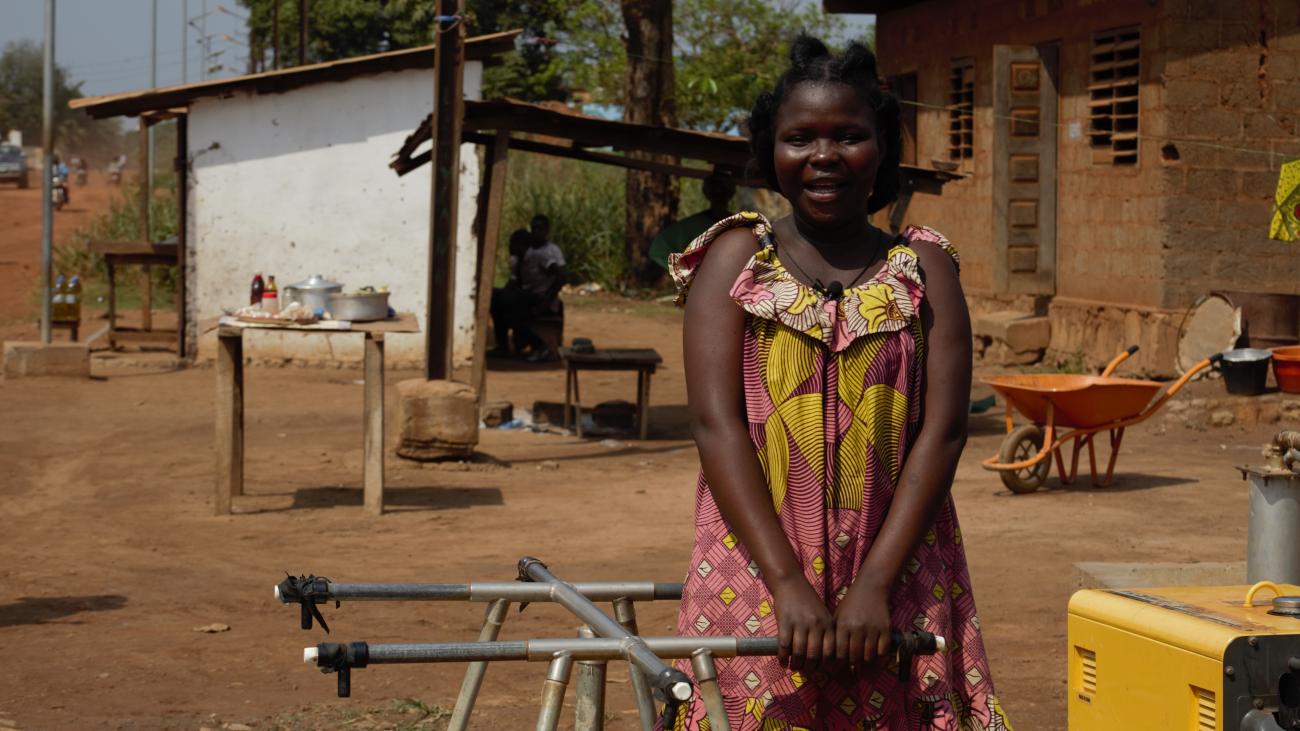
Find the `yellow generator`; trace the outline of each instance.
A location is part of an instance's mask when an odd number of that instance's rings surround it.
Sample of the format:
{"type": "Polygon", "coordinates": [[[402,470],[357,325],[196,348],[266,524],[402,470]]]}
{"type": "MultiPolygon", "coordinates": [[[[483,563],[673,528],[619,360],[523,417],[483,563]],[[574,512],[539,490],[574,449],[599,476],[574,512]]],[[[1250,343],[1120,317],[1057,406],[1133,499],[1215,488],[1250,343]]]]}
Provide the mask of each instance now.
{"type": "Polygon", "coordinates": [[[1252,587],[1188,587],[1157,589],[1079,591],[1070,600],[1068,619],[1068,710],[1070,731],[1274,731],[1300,729],[1300,586],[1262,582],[1252,587]]]}

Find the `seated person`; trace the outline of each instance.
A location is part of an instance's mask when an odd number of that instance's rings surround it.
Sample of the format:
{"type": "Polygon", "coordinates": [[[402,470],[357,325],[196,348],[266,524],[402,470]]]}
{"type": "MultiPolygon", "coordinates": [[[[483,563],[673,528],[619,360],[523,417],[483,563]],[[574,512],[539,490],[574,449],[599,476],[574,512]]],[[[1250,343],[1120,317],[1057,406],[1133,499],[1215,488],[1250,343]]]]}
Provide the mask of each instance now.
{"type": "Polygon", "coordinates": [[[490,354],[496,356],[509,355],[507,330],[514,329],[517,341],[532,352],[528,359],[532,362],[551,360],[556,356],[541,338],[528,327],[529,323],[538,317],[558,313],[560,309],[558,295],[567,278],[566,263],[561,249],[549,239],[550,227],[549,220],[545,215],[539,214],[532,219],[529,246],[524,252],[519,263],[519,286],[514,289],[507,287],[501,296],[495,296],[491,307],[498,347],[490,354]]]}
{"type": "Polygon", "coordinates": [[[681,253],[695,239],[715,223],[731,215],[729,204],[736,191],[736,185],[730,177],[715,173],[702,180],[702,193],[710,204],[709,208],[669,225],[652,242],[648,257],[666,270],[668,267],[668,254],[681,253]]]}
{"type": "Polygon", "coordinates": [[[493,320],[493,326],[496,346],[487,354],[491,357],[508,357],[512,354],[509,345],[509,335],[514,325],[512,318],[515,313],[525,308],[521,300],[526,297],[520,282],[521,267],[523,256],[531,246],[532,239],[529,231],[521,228],[512,232],[509,241],[509,277],[504,287],[492,289],[490,309],[493,320]]]}

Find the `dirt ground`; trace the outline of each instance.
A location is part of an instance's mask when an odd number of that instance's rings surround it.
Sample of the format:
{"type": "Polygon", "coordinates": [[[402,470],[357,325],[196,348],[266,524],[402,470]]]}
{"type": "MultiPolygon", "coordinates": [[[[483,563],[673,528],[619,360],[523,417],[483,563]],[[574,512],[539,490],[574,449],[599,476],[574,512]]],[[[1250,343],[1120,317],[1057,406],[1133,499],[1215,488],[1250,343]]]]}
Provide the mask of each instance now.
{"type": "MultiPolygon", "coordinates": [[[[334,698],[334,680],[300,663],[302,648],[326,637],[298,630],[296,609],[274,602],[270,588],[287,573],[314,573],[348,581],[431,581],[510,580],[518,557],[535,554],[568,580],[681,580],[688,558],[697,456],[686,427],[678,313],[669,306],[589,297],[570,303],[569,336],[592,336],[600,346],[655,346],[666,360],[654,381],[651,440],[610,442],[520,431],[485,430],[480,450],[492,460],[427,468],[394,458],[395,382],[417,374],[389,374],[388,514],[374,519],[361,513],[361,390],[358,371],[250,368],[247,374],[247,491],[232,516],[213,517],[213,369],[98,368],[96,380],[35,379],[0,383],[0,645],[0,727],[26,729],[374,728],[441,729],[459,688],[462,665],[387,666],[355,671],[351,700],[334,698]],[[214,622],[231,628],[211,635],[194,629],[214,622]]],[[[1113,489],[1059,488],[1013,497],[978,462],[996,450],[1002,427],[997,413],[974,418],[971,440],[953,486],[998,691],[1019,730],[1065,728],[1065,618],[1073,561],[1233,561],[1245,558],[1246,494],[1234,465],[1251,461],[1274,427],[1197,431],[1151,423],[1130,431],[1113,489]]],[[[461,641],[475,638],[483,609],[479,605],[352,603],[326,613],[336,641],[461,641]]],[[[0,337],[33,337],[28,295],[14,292],[39,269],[39,228],[14,217],[39,199],[0,189],[0,337]]],[[[518,662],[491,667],[472,727],[480,729],[531,729],[545,666],[518,662]]],[[[563,398],[561,369],[493,370],[488,396],[522,405],[563,398]]],[[[571,636],[577,622],[552,606],[534,605],[508,619],[502,638],[571,636]]],[[[625,669],[612,665],[608,729],[636,729],[625,669]]],[[[587,402],[634,397],[634,378],[624,374],[583,375],[587,402]]],[[[676,606],[661,602],[639,606],[643,633],[671,633],[676,606]]],[[[61,231],[79,215],[75,207],[59,216],[61,231]]],[[[81,201],[95,201],[95,187],[81,191],[81,201]]]]}

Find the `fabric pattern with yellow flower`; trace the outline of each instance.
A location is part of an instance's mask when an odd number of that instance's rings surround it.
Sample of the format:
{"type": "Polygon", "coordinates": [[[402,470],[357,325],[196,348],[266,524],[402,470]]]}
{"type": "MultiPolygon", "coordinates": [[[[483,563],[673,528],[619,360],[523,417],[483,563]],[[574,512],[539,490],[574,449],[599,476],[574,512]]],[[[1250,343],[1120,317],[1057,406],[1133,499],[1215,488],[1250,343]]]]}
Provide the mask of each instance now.
{"type": "MultiPolygon", "coordinates": [[[[691,243],[684,252],[670,256],[670,271],[679,290],[678,303],[684,305],[691,281],[710,244],[723,232],[739,225],[750,226],[761,246],[741,272],[731,292],[732,297],[745,311],[754,316],[779,322],[822,341],[834,352],[840,352],[865,335],[903,330],[916,318],[925,291],[914,250],[907,244],[894,245],[888,253],[886,263],[878,273],[862,284],[845,290],[840,301],[830,300],[797,280],[781,263],[776,250],[770,222],[759,213],[741,212],[719,222],[691,243]]],[[[927,227],[910,227],[901,234],[904,242],[925,241],[938,245],[959,264],[959,257],[954,247],[941,234],[927,227]]]]}

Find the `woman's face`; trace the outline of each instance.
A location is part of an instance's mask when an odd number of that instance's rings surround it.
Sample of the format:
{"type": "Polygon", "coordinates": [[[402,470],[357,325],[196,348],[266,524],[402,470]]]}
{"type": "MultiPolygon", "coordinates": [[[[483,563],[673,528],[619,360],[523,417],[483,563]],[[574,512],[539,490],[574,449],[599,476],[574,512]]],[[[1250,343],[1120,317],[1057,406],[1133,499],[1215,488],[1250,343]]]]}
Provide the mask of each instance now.
{"type": "Polygon", "coordinates": [[[774,169],[781,190],[801,219],[811,224],[828,227],[844,226],[864,220],[868,198],[872,190],[883,153],[876,131],[875,113],[850,85],[837,82],[802,82],[792,88],[778,108],[775,120],[774,169]]]}

